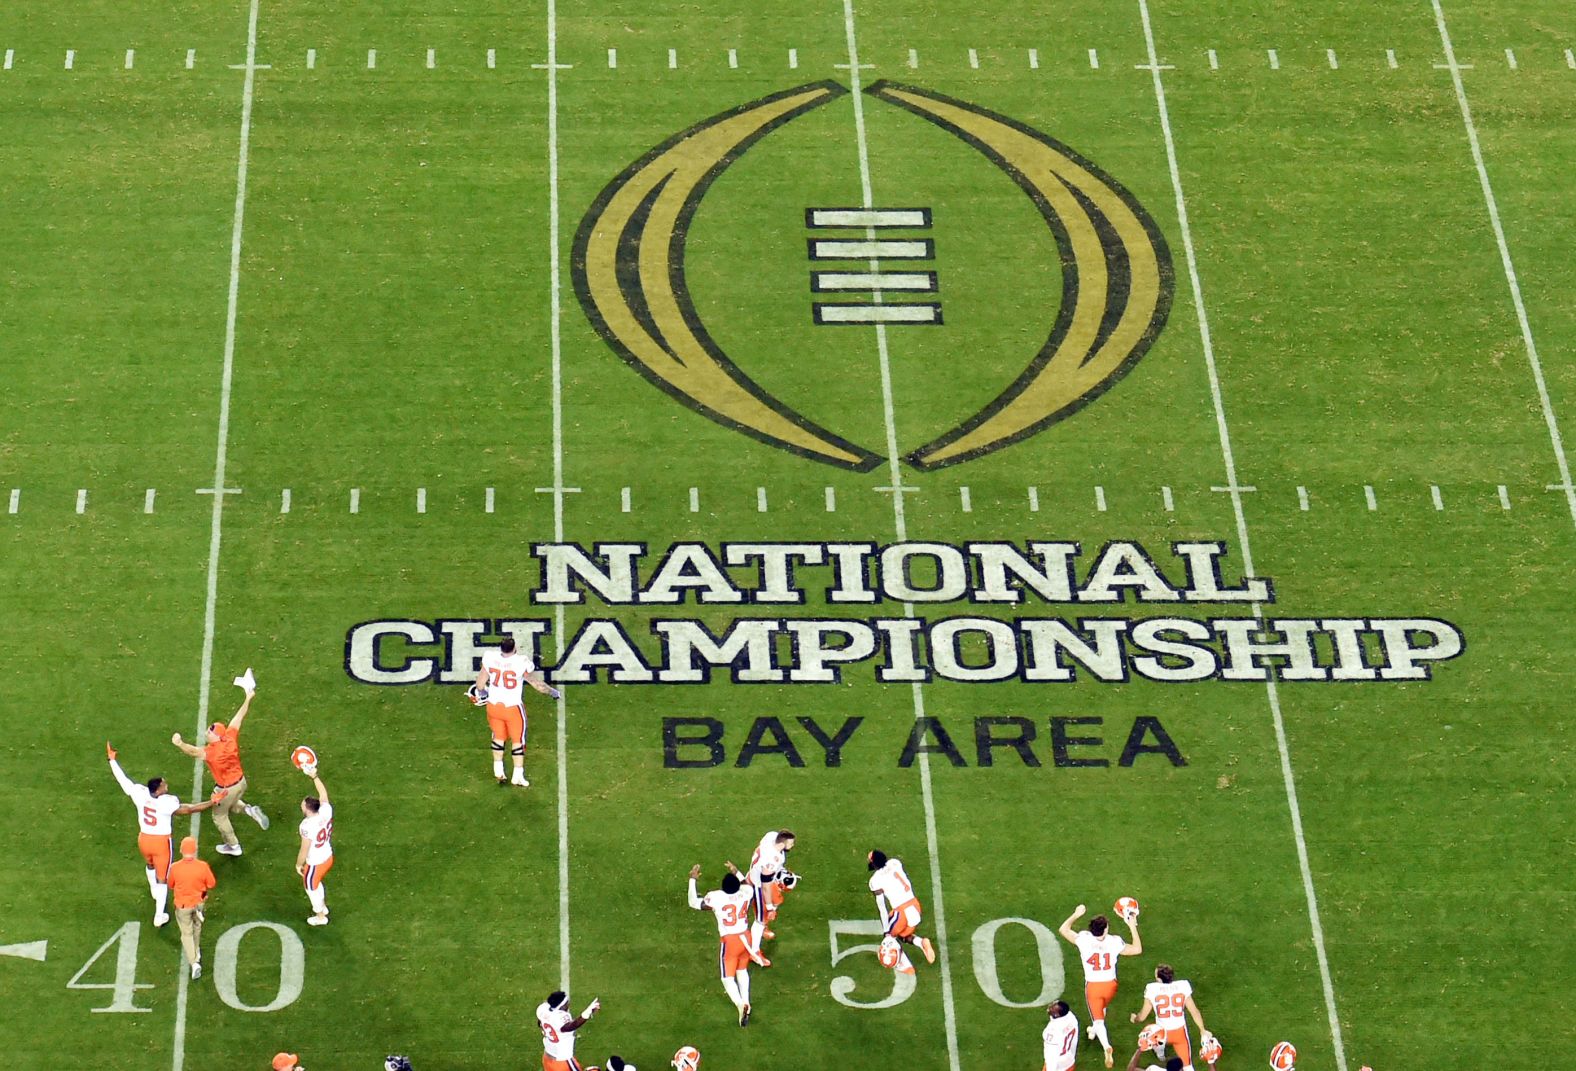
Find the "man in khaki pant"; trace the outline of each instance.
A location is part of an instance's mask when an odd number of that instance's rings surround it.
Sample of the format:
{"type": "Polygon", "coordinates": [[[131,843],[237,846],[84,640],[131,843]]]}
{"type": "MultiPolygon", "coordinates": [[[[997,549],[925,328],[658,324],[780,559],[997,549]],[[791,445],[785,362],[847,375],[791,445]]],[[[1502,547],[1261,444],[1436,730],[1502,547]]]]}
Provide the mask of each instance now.
{"type": "Polygon", "coordinates": [[[209,891],[216,886],[216,880],[208,863],[197,858],[197,840],[189,835],[183,839],[180,846],[182,858],[169,866],[168,883],[173,895],[175,916],[192,979],[196,980],[201,977],[200,939],[204,916],[203,911],[209,891]]]}
{"type": "MultiPolygon", "coordinates": [[[[239,757],[237,737],[255,694],[255,687],[246,687],[244,701],[229,723],[216,722],[207,729],[207,746],[200,749],[184,742],[180,733],[173,734],[172,744],[191,757],[205,759],[216,787],[226,790],[226,796],[213,808],[213,820],[224,842],[215,849],[221,854],[239,857],[243,852],[234,831],[230,815],[237,810],[244,812],[266,830],[270,821],[259,807],[247,804],[244,799],[247,783],[239,757]]],[[[249,669],[248,676],[237,682],[251,684],[249,669]]]]}

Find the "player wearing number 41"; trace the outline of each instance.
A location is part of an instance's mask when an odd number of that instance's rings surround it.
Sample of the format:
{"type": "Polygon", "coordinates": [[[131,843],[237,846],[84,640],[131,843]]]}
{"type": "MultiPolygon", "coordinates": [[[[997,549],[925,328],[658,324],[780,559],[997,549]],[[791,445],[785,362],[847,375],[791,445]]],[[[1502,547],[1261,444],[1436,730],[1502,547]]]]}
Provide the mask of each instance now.
{"type": "Polygon", "coordinates": [[[179,733],[173,735],[172,744],[189,756],[205,760],[215,785],[227,791],[227,796],[213,811],[213,821],[223,841],[216,849],[222,855],[241,856],[242,849],[235,834],[230,815],[238,810],[248,815],[265,831],[270,822],[259,806],[247,804],[243,798],[248,786],[239,756],[238,741],[240,731],[256,693],[252,671],[249,667],[244,675],[236,679],[236,684],[244,689],[245,699],[228,723],[214,722],[206,731],[206,746],[201,748],[185,743],[179,733]]]}
{"type": "Polygon", "coordinates": [[[752,961],[767,968],[771,963],[762,956],[747,921],[752,905],[757,903],[757,890],[741,878],[739,872],[729,863],[730,873],[723,877],[720,889],[700,895],[696,886],[702,869],[698,863],[690,871],[688,883],[688,902],[691,909],[713,912],[717,924],[719,937],[719,966],[722,985],[730,1000],[736,1007],[741,1028],[747,1026],[751,1015],[749,965],[752,961]]]}
{"type": "Polygon", "coordinates": [[[1072,927],[1085,912],[1086,906],[1080,903],[1061,925],[1058,931],[1063,938],[1077,947],[1084,971],[1086,999],[1091,1018],[1088,1035],[1091,1040],[1098,1040],[1103,1048],[1106,1068],[1114,1067],[1114,1054],[1105,1023],[1105,1012],[1117,993],[1117,963],[1120,956],[1136,956],[1142,954],[1142,944],[1137,925],[1137,907],[1136,902],[1125,919],[1132,934],[1131,943],[1110,932],[1107,917],[1100,915],[1092,918],[1087,929],[1074,932],[1072,927]]]}
{"type": "Polygon", "coordinates": [[[145,786],[129,779],[118,763],[118,752],[107,741],[106,750],[110,769],[125,794],[131,798],[137,809],[139,822],[138,849],[145,862],[147,879],[155,907],[154,926],[163,926],[171,919],[166,910],[169,889],[167,883],[168,870],[174,859],[172,820],[174,816],[192,814],[213,808],[224,796],[223,790],[216,790],[214,797],[200,804],[183,804],[169,791],[167,782],[160,776],[147,781],[145,786]]]}
{"type": "Polygon", "coordinates": [[[317,795],[304,797],[301,806],[304,818],[299,827],[301,842],[295,866],[296,872],[302,877],[305,890],[314,913],[307,919],[308,925],[323,926],[330,922],[323,880],[334,864],[332,840],[334,811],[323,783],[318,776],[315,763],[301,767],[312,780],[317,795]]]}
{"type": "Polygon", "coordinates": [[[564,991],[554,991],[536,1009],[536,1018],[543,1035],[544,1053],[542,1064],[544,1071],[585,1071],[573,1055],[578,1031],[600,1010],[600,1001],[594,999],[577,1018],[569,1012],[569,997],[564,991]]]}
{"type": "Polygon", "coordinates": [[[540,693],[557,700],[560,691],[549,686],[536,674],[534,664],[523,654],[517,652],[514,638],[505,638],[498,647],[483,654],[480,671],[467,695],[475,705],[485,706],[491,737],[491,750],[494,776],[500,786],[530,787],[524,773],[524,762],[527,722],[523,701],[523,688],[526,683],[540,693]],[[511,779],[505,780],[504,759],[505,738],[512,746],[513,774],[511,779]]]}
{"type": "MultiPolygon", "coordinates": [[[[871,850],[867,856],[868,869],[872,872],[868,885],[875,898],[881,922],[885,930],[883,961],[890,956],[892,943],[917,945],[928,963],[934,963],[936,958],[934,947],[928,938],[917,935],[916,930],[922,919],[922,909],[900,860],[889,857],[881,850],[871,850]]],[[[899,950],[894,967],[903,974],[914,974],[913,967],[906,954],[899,950]]]]}
{"type": "Polygon", "coordinates": [[[1193,1071],[1191,1044],[1187,1029],[1185,1012],[1191,1015],[1203,1035],[1208,1036],[1201,1014],[1194,1001],[1190,982],[1176,978],[1173,968],[1167,964],[1160,964],[1155,971],[1156,980],[1145,987],[1143,1004],[1138,1012],[1129,1017],[1133,1023],[1142,1023],[1153,1010],[1155,1017],[1155,1026],[1163,1032],[1163,1036],[1156,1048],[1157,1054],[1163,1054],[1166,1045],[1170,1045],[1181,1059],[1184,1071],[1193,1071]]]}

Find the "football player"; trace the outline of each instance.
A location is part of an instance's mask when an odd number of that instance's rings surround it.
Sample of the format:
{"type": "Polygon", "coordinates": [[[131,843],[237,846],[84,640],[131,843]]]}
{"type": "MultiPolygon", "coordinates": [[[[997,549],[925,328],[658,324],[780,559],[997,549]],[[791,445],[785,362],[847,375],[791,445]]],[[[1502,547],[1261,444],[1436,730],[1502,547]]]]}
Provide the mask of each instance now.
{"type": "Polygon", "coordinates": [[[764,967],[770,966],[752,937],[747,920],[752,904],[756,902],[756,890],[742,882],[736,870],[723,877],[720,889],[700,895],[696,884],[701,874],[701,866],[697,863],[690,871],[688,885],[688,903],[692,909],[713,912],[718,927],[720,976],[724,990],[737,1009],[740,1027],[747,1027],[751,1016],[750,987],[748,966],[752,961],[764,967]]]}
{"type": "Polygon", "coordinates": [[[329,918],[323,881],[334,863],[331,839],[333,830],[334,811],[324,785],[312,766],[310,775],[318,796],[308,796],[303,799],[301,807],[304,817],[298,828],[301,841],[295,868],[302,878],[305,890],[313,910],[313,915],[306,920],[309,925],[323,926],[328,924],[329,918]]]}
{"type": "Polygon", "coordinates": [[[559,691],[549,686],[536,674],[534,664],[522,653],[518,653],[513,637],[505,637],[495,649],[488,650],[483,656],[477,677],[467,694],[476,705],[485,705],[491,736],[491,750],[494,776],[500,786],[529,787],[529,782],[523,773],[527,722],[523,701],[523,688],[527,683],[535,690],[554,699],[559,698],[559,691]],[[511,780],[505,778],[503,757],[506,737],[512,747],[513,771],[511,780]]]}
{"type": "Polygon", "coordinates": [[[1159,964],[1155,972],[1155,981],[1148,984],[1144,992],[1144,1001],[1139,1011],[1129,1017],[1133,1023],[1143,1022],[1153,1010],[1156,1026],[1165,1032],[1156,1053],[1163,1054],[1165,1045],[1170,1044],[1182,1061],[1182,1071],[1193,1071],[1191,1045],[1186,1024],[1186,1014],[1190,1014],[1202,1033],[1206,1032],[1201,1014],[1193,999],[1191,985],[1187,980],[1176,979],[1174,970],[1170,964],[1159,964]]]}
{"type": "Polygon", "coordinates": [[[1128,923],[1133,939],[1129,942],[1110,932],[1107,918],[1101,914],[1092,918],[1087,929],[1074,932],[1072,927],[1085,912],[1086,906],[1080,903],[1059,928],[1060,935],[1076,947],[1083,965],[1086,1000],[1091,1018],[1087,1036],[1102,1043],[1106,1068],[1114,1067],[1114,1054],[1105,1023],[1106,1009],[1114,999],[1117,991],[1117,961],[1120,956],[1137,956],[1143,952],[1136,918],[1128,923]]]}
{"type": "Polygon", "coordinates": [[[169,888],[166,881],[169,867],[175,861],[172,822],[174,816],[191,814],[211,809],[225,797],[223,790],[216,790],[214,797],[200,804],[182,804],[169,790],[167,782],[159,776],[147,781],[145,786],[134,782],[126,776],[118,762],[118,751],[107,741],[106,748],[110,770],[123,791],[133,802],[137,809],[139,822],[138,849],[145,863],[147,880],[155,908],[153,924],[157,927],[167,924],[171,916],[166,911],[169,888]]]}
{"type": "Polygon", "coordinates": [[[600,1001],[595,999],[576,1018],[569,1011],[569,997],[564,991],[555,991],[536,1008],[536,1017],[543,1034],[544,1050],[543,1071],[584,1071],[573,1055],[577,1033],[600,1009],[600,1001]]]}
{"type": "Polygon", "coordinates": [[[881,850],[871,850],[867,856],[868,869],[872,872],[868,885],[875,896],[879,916],[887,935],[902,943],[916,945],[929,963],[934,963],[936,958],[932,941],[916,934],[916,929],[922,920],[922,909],[899,859],[889,857],[881,850]]]}
{"type": "Polygon", "coordinates": [[[1075,1064],[1079,1030],[1078,1022],[1065,1000],[1056,1000],[1047,1009],[1048,1022],[1042,1034],[1044,1062],[1042,1071],[1071,1071],[1075,1064]]]}
{"type": "Polygon", "coordinates": [[[772,830],[763,836],[754,852],[745,882],[756,892],[755,919],[751,929],[752,942],[759,949],[762,941],[775,936],[767,926],[775,920],[778,908],[784,898],[784,890],[797,884],[799,877],[786,870],[786,855],[796,844],[795,834],[788,830],[772,830]]]}

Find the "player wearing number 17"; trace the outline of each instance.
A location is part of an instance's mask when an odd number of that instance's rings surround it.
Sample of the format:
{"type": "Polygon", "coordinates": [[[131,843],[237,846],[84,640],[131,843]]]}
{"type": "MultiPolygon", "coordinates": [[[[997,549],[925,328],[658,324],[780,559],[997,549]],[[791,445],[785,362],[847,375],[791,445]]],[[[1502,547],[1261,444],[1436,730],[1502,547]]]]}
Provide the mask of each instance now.
{"type": "Polygon", "coordinates": [[[138,849],[146,864],[146,876],[155,906],[154,926],[163,926],[171,919],[166,910],[169,890],[167,880],[169,868],[174,861],[172,822],[174,816],[196,813],[213,808],[224,796],[223,790],[216,790],[214,798],[199,804],[183,804],[170,792],[166,781],[160,777],[151,778],[145,786],[129,780],[118,763],[116,750],[107,741],[106,750],[110,769],[122,789],[137,807],[139,823],[138,849]]]}
{"type": "Polygon", "coordinates": [[[476,681],[467,694],[475,705],[485,706],[490,730],[493,773],[500,786],[528,787],[529,783],[524,774],[524,762],[527,722],[523,701],[523,688],[526,683],[540,693],[556,700],[561,694],[536,675],[534,665],[524,654],[517,651],[516,641],[508,636],[497,647],[484,653],[476,681]],[[505,780],[503,756],[506,738],[512,746],[513,768],[512,779],[505,780]]]}
{"type": "Polygon", "coordinates": [[[1080,903],[1059,928],[1060,936],[1077,947],[1083,965],[1086,998],[1091,1018],[1088,1036],[1102,1044],[1106,1068],[1114,1067],[1114,1054],[1105,1023],[1105,1012],[1117,993],[1117,961],[1120,956],[1136,956],[1142,954],[1142,944],[1138,929],[1136,904],[1126,920],[1132,935],[1131,943],[1109,931],[1108,919],[1102,915],[1092,918],[1087,929],[1074,932],[1072,928],[1087,908],[1080,903]]]}
{"type": "Polygon", "coordinates": [[[304,797],[301,806],[304,818],[299,827],[301,844],[295,866],[296,871],[300,876],[314,913],[306,920],[309,925],[324,926],[330,922],[323,879],[334,864],[332,841],[334,811],[324,785],[318,776],[315,764],[301,768],[312,780],[317,795],[304,797]]]}
{"type": "Polygon", "coordinates": [[[1193,1071],[1191,1045],[1186,1026],[1186,1013],[1190,1013],[1202,1034],[1207,1034],[1200,1012],[1193,1000],[1190,981],[1175,978],[1174,969],[1168,964],[1160,964],[1155,971],[1156,980],[1146,986],[1144,1003],[1138,1012],[1129,1017],[1133,1023],[1142,1023],[1153,1010],[1155,1017],[1155,1026],[1165,1032],[1156,1053],[1163,1053],[1165,1045],[1170,1045],[1182,1062],[1184,1071],[1193,1071]]]}
{"type": "MultiPolygon", "coordinates": [[[[922,909],[900,860],[888,857],[881,850],[871,850],[867,856],[868,869],[872,872],[868,886],[875,896],[878,912],[887,935],[898,942],[917,945],[929,964],[937,959],[931,941],[915,932],[922,919],[922,909]]],[[[905,973],[914,973],[905,955],[900,955],[897,968],[905,973]]]]}

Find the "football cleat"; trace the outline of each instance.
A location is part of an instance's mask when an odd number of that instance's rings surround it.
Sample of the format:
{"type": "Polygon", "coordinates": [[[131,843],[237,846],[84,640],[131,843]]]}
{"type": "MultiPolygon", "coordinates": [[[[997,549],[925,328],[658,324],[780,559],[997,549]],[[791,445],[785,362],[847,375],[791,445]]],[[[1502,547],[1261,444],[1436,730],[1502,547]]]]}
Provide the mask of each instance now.
{"type": "Polygon", "coordinates": [[[901,946],[895,937],[889,934],[883,937],[878,949],[878,959],[882,966],[889,969],[897,967],[901,956],[901,946]]]}
{"type": "Polygon", "coordinates": [[[671,1066],[677,1071],[699,1071],[701,1056],[697,1049],[691,1046],[683,1046],[675,1054],[671,1061],[671,1066]]]}
{"type": "Polygon", "coordinates": [[[1114,903],[1114,911],[1130,924],[1136,921],[1139,916],[1140,910],[1138,902],[1135,898],[1123,896],[1114,903]]]}
{"type": "Polygon", "coordinates": [[[1272,1049],[1270,1055],[1270,1066],[1273,1071],[1294,1071],[1297,1053],[1295,1047],[1289,1042],[1283,1041],[1276,1044],[1272,1049]]]}
{"type": "Polygon", "coordinates": [[[154,917],[153,924],[156,927],[162,927],[168,923],[170,919],[170,915],[165,912],[157,912],[154,917]]]}
{"type": "Polygon", "coordinates": [[[465,693],[466,697],[476,706],[485,706],[487,702],[488,692],[486,687],[473,684],[465,693]]]}
{"type": "Polygon", "coordinates": [[[739,1025],[746,1028],[749,1024],[751,1013],[751,1007],[748,1003],[741,1006],[739,1016],[739,1025]]]}
{"type": "Polygon", "coordinates": [[[934,963],[936,959],[933,943],[929,939],[922,937],[917,937],[916,942],[926,959],[927,963],[934,963]]]}

